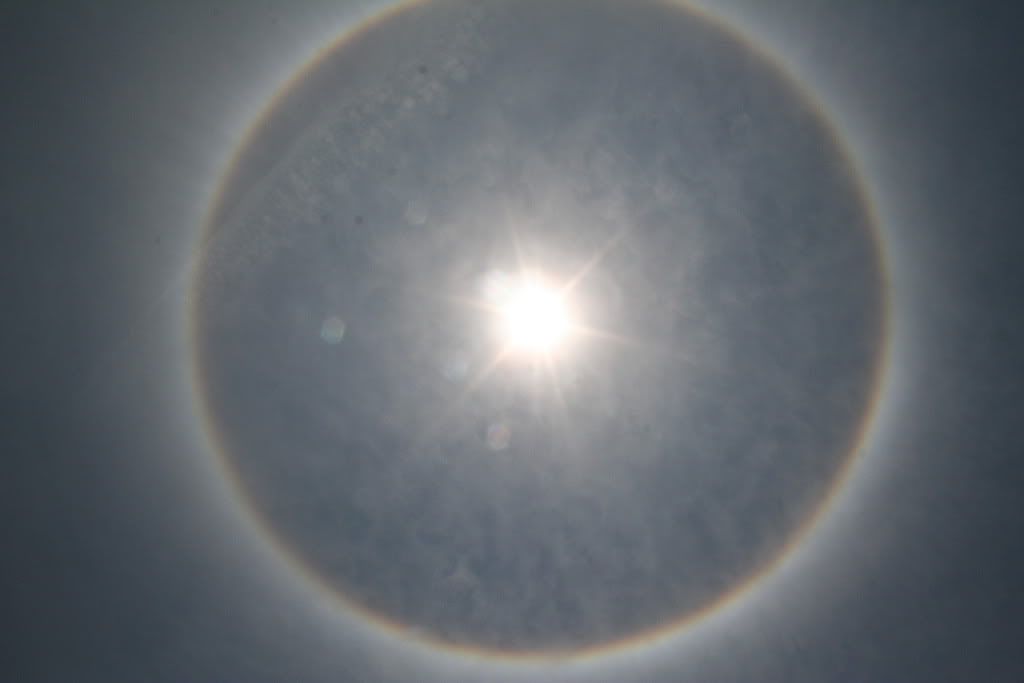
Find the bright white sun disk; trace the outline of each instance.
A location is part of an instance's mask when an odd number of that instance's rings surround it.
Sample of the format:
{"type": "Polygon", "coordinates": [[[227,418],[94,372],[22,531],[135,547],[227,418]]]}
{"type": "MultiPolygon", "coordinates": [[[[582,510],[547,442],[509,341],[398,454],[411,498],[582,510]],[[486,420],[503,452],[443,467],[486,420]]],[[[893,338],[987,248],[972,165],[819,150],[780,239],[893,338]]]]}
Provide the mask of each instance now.
{"type": "Polygon", "coordinates": [[[535,279],[526,279],[509,287],[502,299],[499,307],[502,336],[511,347],[525,351],[540,353],[548,353],[556,349],[564,340],[570,330],[570,317],[563,293],[535,279]]]}

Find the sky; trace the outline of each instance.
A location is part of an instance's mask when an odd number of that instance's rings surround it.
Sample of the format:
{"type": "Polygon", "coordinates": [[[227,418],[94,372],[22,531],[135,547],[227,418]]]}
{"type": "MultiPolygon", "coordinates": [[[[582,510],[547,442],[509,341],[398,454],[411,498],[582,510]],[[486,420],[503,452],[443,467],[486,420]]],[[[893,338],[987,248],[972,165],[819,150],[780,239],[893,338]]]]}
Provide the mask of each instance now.
{"type": "Polygon", "coordinates": [[[957,3],[708,3],[706,15],[637,2],[512,3],[435,1],[388,15],[382,3],[17,4],[4,8],[3,210],[6,232],[5,473],[0,494],[5,529],[4,676],[12,680],[301,681],[680,681],[1015,681],[1024,675],[1015,649],[1023,598],[1018,421],[1020,356],[1019,118],[1013,12],[957,3]],[[531,276],[564,294],[571,317],[563,344],[540,351],[517,347],[507,333],[507,302],[531,276]]]}

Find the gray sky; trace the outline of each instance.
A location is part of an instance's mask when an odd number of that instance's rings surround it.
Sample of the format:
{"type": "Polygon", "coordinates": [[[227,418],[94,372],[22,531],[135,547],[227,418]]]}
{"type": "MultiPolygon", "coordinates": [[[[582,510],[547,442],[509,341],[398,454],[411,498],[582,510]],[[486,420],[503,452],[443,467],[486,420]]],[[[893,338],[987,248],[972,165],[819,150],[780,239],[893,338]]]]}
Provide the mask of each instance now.
{"type": "Polygon", "coordinates": [[[11,290],[23,293],[9,337],[12,361],[5,387],[11,430],[6,518],[13,522],[6,632],[17,654],[8,671],[15,680],[493,680],[495,676],[544,680],[1017,680],[1020,670],[1011,646],[1020,600],[1012,420],[1016,405],[1012,210],[1016,100],[1006,87],[1013,61],[1001,19],[949,5],[837,8],[795,1],[769,9],[724,7],[785,56],[828,107],[873,190],[892,268],[893,360],[871,446],[832,513],[779,575],[713,625],[654,650],[548,670],[424,655],[336,607],[333,591],[428,638],[509,651],[602,645],[667,622],[713,601],[773,558],[830,488],[866,411],[879,352],[882,290],[865,207],[832,130],[795,87],[744,45],[692,16],[632,3],[447,3],[380,24],[321,64],[254,130],[224,193],[197,288],[201,392],[243,494],[233,498],[195,411],[186,318],[190,253],[227,157],[273,89],[361,9],[253,4],[15,8],[5,127],[13,142],[4,206],[13,220],[11,290]],[[500,349],[492,314],[476,305],[489,272],[516,275],[522,262],[560,282],[603,253],[571,292],[583,331],[547,362],[509,357],[484,374],[500,349]]]}

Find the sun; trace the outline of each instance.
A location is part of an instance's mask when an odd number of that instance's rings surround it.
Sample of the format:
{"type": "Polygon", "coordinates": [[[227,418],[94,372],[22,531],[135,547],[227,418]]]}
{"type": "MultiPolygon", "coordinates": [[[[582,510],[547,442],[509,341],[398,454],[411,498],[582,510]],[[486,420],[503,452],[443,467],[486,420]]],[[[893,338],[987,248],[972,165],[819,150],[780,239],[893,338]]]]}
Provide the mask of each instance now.
{"type": "Polygon", "coordinates": [[[564,299],[557,290],[540,282],[528,281],[521,284],[511,292],[501,311],[501,322],[503,334],[507,342],[513,347],[528,351],[549,353],[558,347],[564,339],[569,328],[569,318],[564,299]]]}
{"type": "Polygon", "coordinates": [[[499,276],[490,282],[488,296],[497,315],[497,332],[503,344],[508,350],[519,354],[549,356],[565,345],[573,327],[573,316],[566,292],[548,282],[539,275],[530,273],[516,278],[510,278],[499,276]]]}

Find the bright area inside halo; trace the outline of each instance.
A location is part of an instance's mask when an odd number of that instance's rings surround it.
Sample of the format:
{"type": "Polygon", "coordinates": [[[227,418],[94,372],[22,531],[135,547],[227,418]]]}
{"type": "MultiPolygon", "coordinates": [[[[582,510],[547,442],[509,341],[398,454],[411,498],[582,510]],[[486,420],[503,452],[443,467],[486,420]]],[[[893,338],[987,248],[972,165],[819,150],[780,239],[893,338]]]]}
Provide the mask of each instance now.
{"type": "Polygon", "coordinates": [[[493,273],[486,285],[486,294],[497,320],[497,332],[502,344],[507,350],[518,354],[550,356],[564,346],[570,335],[573,327],[573,314],[567,291],[552,284],[536,273],[526,273],[515,278],[493,273]]]}

